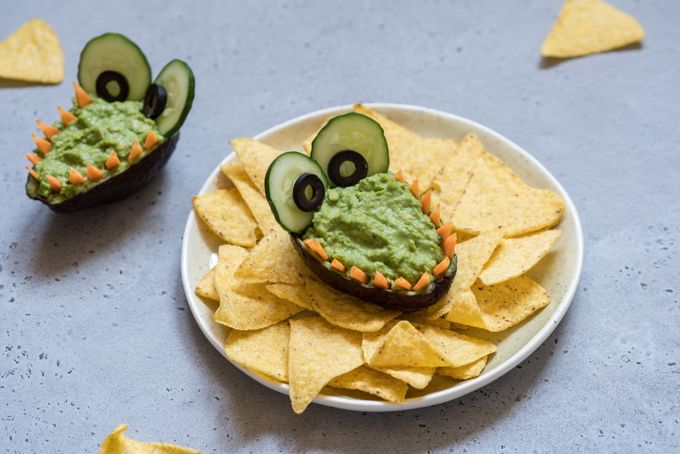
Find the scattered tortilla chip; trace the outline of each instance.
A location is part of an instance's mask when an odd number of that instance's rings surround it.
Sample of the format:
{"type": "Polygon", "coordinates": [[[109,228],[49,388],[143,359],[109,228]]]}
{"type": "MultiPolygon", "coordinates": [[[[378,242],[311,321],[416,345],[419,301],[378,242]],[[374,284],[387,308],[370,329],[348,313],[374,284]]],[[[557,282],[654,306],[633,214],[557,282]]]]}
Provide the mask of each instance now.
{"type": "Polygon", "coordinates": [[[261,231],[265,234],[278,226],[271,209],[266,199],[252,182],[245,171],[242,164],[237,162],[222,165],[221,170],[232,182],[242,197],[259,226],[261,231]]]}
{"type": "Polygon", "coordinates": [[[246,368],[283,382],[288,382],[288,351],[290,336],[290,328],[288,322],[284,321],[260,330],[248,331],[231,330],[225,344],[225,351],[228,358],[232,361],[246,368]]]}
{"type": "Polygon", "coordinates": [[[194,197],[192,201],[195,210],[200,219],[204,221],[208,228],[220,238],[228,243],[241,246],[250,247],[255,246],[257,240],[255,230],[257,225],[248,208],[235,188],[229,188],[210,192],[194,197]]]}
{"type": "Polygon", "coordinates": [[[479,376],[485,367],[489,356],[486,356],[470,364],[454,368],[452,367],[446,367],[437,369],[437,373],[439,374],[448,376],[457,380],[467,380],[479,376]]]}
{"type": "Polygon", "coordinates": [[[357,390],[372,394],[390,402],[399,403],[403,403],[408,388],[407,384],[386,374],[365,366],[361,366],[332,380],[329,385],[337,388],[357,390]]]}
{"type": "Polygon", "coordinates": [[[519,238],[503,239],[500,243],[480,274],[479,278],[484,285],[492,285],[512,279],[525,273],[536,265],[550,250],[562,233],[558,230],[549,230],[519,238]]]}
{"type": "Polygon", "coordinates": [[[602,0],[565,0],[556,22],[543,43],[541,53],[545,57],[568,58],[603,52],[619,48],[642,41],[645,36],[643,28],[635,18],[602,0]]]}
{"type": "Polygon", "coordinates": [[[309,278],[306,282],[306,287],[313,309],[331,324],[355,331],[366,332],[372,332],[379,331],[385,324],[399,315],[400,311],[389,309],[370,303],[365,302],[342,292],[336,290],[327,285],[309,278]]]}
{"type": "Polygon", "coordinates": [[[99,454],[202,454],[202,451],[167,443],[145,442],[138,441],[127,437],[124,433],[128,428],[128,424],[121,424],[111,433],[104,439],[100,446],[99,454]]]}
{"type": "Polygon", "coordinates": [[[489,341],[468,336],[453,331],[420,324],[417,328],[429,342],[447,362],[449,367],[460,367],[471,363],[496,351],[496,345],[489,341]]]}
{"type": "MultiPolygon", "coordinates": [[[[450,365],[448,361],[440,354],[421,332],[416,329],[410,322],[404,320],[396,323],[387,333],[384,337],[382,343],[370,357],[366,357],[366,362],[373,367],[401,366],[412,367],[437,367],[450,365]]],[[[368,342],[372,341],[371,336],[364,336],[368,338],[368,342]]]]}
{"type": "Polygon", "coordinates": [[[232,146],[250,179],[258,189],[263,196],[265,196],[265,184],[264,179],[268,168],[271,162],[283,152],[261,142],[247,138],[240,137],[230,140],[232,146]]]}
{"type": "Polygon", "coordinates": [[[352,370],[362,365],[364,361],[361,348],[362,336],[358,333],[333,326],[320,317],[316,316],[290,320],[289,371],[290,397],[293,409],[298,414],[302,413],[309,404],[331,380],[352,370]]]}
{"type": "Polygon", "coordinates": [[[311,311],[314,311],[308,294],[305,285],[277,283],[273,284],[266,285],[267,290],[280,298],[286,300],[311,311]]]}
{"type": "Polygon", "coordinates": [[[288,233],[280,229],[274,229],[264,236],[252,250],[236,272],[235,277],[245,282],[256,283],[268,282],[273,283],[283,283],[304,285],[305,277],[311,274],[309,270],[293,247],[288,233]]]}
{"type": "Polygon", "coordinates": [[[550,227],[558,223],[565,209],[564,203],[558,194],[550,190],[530,188],[508,167],[492,155],[484,153],[477,162],[474,172],[458,205],[450,221],[453,225],[454,229],[468,233],[475,234],[500,228],[506,237],[516,236],[550,227]]]}
{"type": "Polygon", "coordinates": [[[219,301],[219,296],[216,289],[215,284],[215,270],[211,269],[203,276],[197,285],[195,291],[196,295],[211,300],[215,301],[219,301]]]}
{"type": "Polygon", "coordinates": [[[61,83],[64,77],[64,63],[63,52],[57,35],[48,24],[39,19],[31,19],[0,43],[0,78],[52,84],[61,83]]]}

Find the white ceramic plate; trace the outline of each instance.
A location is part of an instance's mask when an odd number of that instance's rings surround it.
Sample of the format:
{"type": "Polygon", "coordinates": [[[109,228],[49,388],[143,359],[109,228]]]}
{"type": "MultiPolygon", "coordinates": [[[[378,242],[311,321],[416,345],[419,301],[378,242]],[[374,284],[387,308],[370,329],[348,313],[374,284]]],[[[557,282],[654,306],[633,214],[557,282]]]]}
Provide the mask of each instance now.
{"type": "MultiPolygon", "coordinates": [[[[535,187],[550,189],[560,194],[566,202],[567,211],[559,227],[562,234],[554,250],[529,273],[553,296],[551,304],[525,322],[500,334],[471,329],[471,334],[488,338],[498,344],[498,349],[482,374],[477,378],[457,383],[427,394],[410,397],[400,405],[353,394],[321,394],[313,401],[318,404],[351,410],[380,412],[412,409],[430,406],[456,399],[490,383],[512,369],[534,352],[556,327],[566,312],[574,296],[581,273],[583,250],[583,239],[580,221],[572,200],[557,180],[530,154],[503,136],[477,123],[448,113],[415,106],[394,104],[370,104],[371,107],[402,125],[422,135],[460,140],[470,131],[477,134],[487,150],[501,159],[529,184],[535,187]]],[[[187,300],[198,325],[214,347],[224,355],[223,345],[229,329],[213,322],[213,311],[193,292],[197,283],[216,261],[214,254],[219,245],[218,240],[199,222],[192,211],[187,220],[183,238],[181,261],[182,280],[187,300]]],[[[281,124],[259,134],[255,138],[283,150],[301,150],[302,141],[315,131],[330,117],[351,110],[351,106],[340,106],[311,113],[281,124]]],[[[288,386],[233,364],[258,382],[280,393],[288,395],[288,386]]],[[[200,194],[229,184],[221,175],[218,167],[210,175],[201,189],[200,194]]],[[[225,158],[224,163],[236,160],[232,152],[225,158]]]]}

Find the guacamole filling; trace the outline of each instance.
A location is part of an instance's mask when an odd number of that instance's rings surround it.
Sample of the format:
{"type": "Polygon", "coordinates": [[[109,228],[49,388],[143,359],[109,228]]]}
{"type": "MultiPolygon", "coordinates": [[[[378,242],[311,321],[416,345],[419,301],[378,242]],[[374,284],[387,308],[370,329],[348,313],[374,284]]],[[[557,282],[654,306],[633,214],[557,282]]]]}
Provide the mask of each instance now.
{"type": "Polygon", "coordinates": [[[35,189],[35,193],[46,198],[52,203],[58,203],[90,188],[124,171],[133,164],[128,161],[128,156],[135,141],[143,144],[148,132],[153,130],[158,140],[156,147],[165,140],[157,129],[154,121],[144,116],[142,112],[142,103],[138,101],[109,102],[94,97],[93,102],[80,109],[75,102],[71,111],[78,119],[65,126],[60,122],[53,124],[62,131],[51,138],[51,149],[33,168],[40,176],[40,180],[35,189]],[[73,168],[83,175],[87,175],[87,164],[102,170],[104,175],[95,182],[86,178],[84,184],[76,185],[69,183],[69,168],[73,168]],[[118,155],[120,163],[116,168],[106,169],[105,162],[113,150],[118,155]],[[58,193],[52,193],[50,185],[46,178],[49,174],[60,181],[62,187],[58,193]]]}
{"type": "Polygon", "coordinates": [[[303,239],[312,239],[318,241],[329,255],[343,263],[347,267],[356,266],[372,277],[378,271],[392,281],[402,277],[414,284],[424,272],[428,272],[444,258],[439,236],[430,218],[423,213],[419,200],[412,195],[407,184],[397,180],[393,175],[386,173],[377,173],[362,180],[354,186],[329,189],[322,207],[314,214],[312,224],[303,235],[303,239]]]}

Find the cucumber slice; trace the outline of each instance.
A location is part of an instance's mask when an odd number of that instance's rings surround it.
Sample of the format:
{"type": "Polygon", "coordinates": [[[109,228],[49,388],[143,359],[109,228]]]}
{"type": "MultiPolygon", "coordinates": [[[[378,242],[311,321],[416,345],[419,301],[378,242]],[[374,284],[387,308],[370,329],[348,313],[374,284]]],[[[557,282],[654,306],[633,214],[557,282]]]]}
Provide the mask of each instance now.
{"type": "MultiPolygon", "coordinates": [[[[296,202],[294,196],[296,183],[301,176],[311,174],[319,178],[323,185],[324,191],[329,187],[325,175],[317,163],[302,153],[292,151],[281,154],[270,164],[265,177],[265,191],[267,200],[278,223],[286,230],[293,233],[302,233],[312,222],[314,211],[303,211],[296,202]]],[[[309,199],[315,199],[314,194],[309,194],[309,199]]]]}
{"type": "MultiPolygon", "coordinates": [[[[338,153],[349,150],[361,154],[368,164],[367,176],[387,171],[389,167],[389,148],[383,130],[379,123],[365,115],[353,112],[332,118],[319,132],[312,143],[311,158],[319,164],[327,176],[331,175],[329,168],[332,158],[338,153]]],[[[330,180],[330,186],[343,185],[339,182],[330,180]]],[[[352,173],[351,165],[349,169],[340,169],[340,172],[352,173]]]]}
{"type": "Polygon", "coordinates": [[[160,133],[167,137],[169,137],[177,131],[182,125],[191,109],[194,97],[195,87],[195,81],[193,73],[190,67],[183,61],[176,59],[168,63],[161,71],[153,83],[163,87],[166,91],[167,95],[165,108],[161,114],[155,120],[160,133]]]}
{"type": "MultiPolygon", "coordinates": [[[[80,84],[88,93],[97,95],[104,98],[97,90],[97,80],[104,72],[111,72],[118,73],[126,79],[129,91],[126,99],[135,100],[142,100],[151,81],[151,69],[145,56],[139,47],[132,41],[123,35],[115,33],[106,33],[90,40],[82,50],[78,70],[78,79],[80,84]]],[[[109,88],[116,95],[116,86],[109,88]]]]}

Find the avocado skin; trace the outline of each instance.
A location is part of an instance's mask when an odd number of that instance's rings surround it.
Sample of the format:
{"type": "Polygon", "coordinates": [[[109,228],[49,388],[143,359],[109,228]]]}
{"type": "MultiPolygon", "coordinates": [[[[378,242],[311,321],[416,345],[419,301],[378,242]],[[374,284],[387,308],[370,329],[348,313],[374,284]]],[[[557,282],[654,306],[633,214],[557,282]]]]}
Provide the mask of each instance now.
{"type": "Polygon", "coordinates": [[[91,189],[80,193],[60,203],[52,204],[45,198],[31,193],[30,186],[32,178],[29,174],[26,184],[26,193],[29,198],[42,202],[55,212],[62,213],[73,212],[113,202],[127,197],[147,185],[152,178],[165,166],[175,149],[179,138],[179,132],[177,132],[151,153],[144,157],[137,163],[131,166],[126,170],[100,184],[96,185],[91,189]]]}
{"type": "Polygon", "coordinates": [[[325,283],[338,290],[365,301],[392,309],[397,309],[405,313],[412,312],[434,305],[447,293],[451,286],[457,270],[457,257],[455,254],[452,259],[453,265],[451,270],[443,277],[436,280],[433,289],[426,293],[420,293],[413,295],[408,295],[361,284],[339,273],[326,269],[304,246],[301,241],[302,237],[291,233],[290,237],[294,247],[305,263],[317,277],[325,283]]]}

